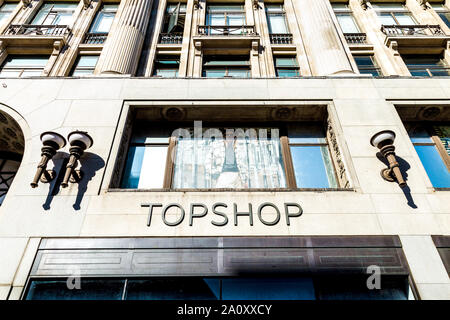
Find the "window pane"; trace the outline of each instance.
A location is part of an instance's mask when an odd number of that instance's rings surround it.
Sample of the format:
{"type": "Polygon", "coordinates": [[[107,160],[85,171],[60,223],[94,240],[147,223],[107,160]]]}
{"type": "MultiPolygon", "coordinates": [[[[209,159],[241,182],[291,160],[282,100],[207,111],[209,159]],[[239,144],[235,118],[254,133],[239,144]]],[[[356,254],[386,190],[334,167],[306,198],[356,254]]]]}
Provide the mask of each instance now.
{"type": "Polygon", "coordinates": [[[286,22],[285,16],[281,14],[280,15],[270,14],[267,16],[268,20],[269,33],[280,34],[284,34],[289,33],[289,31],[286,22]]]}
{"type": "Polygon", "coordinates": [[[416,25],[416,22],[410,14],[404,13],[395,13],[395,16],[398,21],[399,24],[402,25],[416,25]]]}
{"type": "Polygon", "coordinates": [[[164,179],[166,162],[168,149],[168,146],[155,146],[131,146],[129,150],[122,186],[123,188],[138,189],[162,188],[164,179]]]}
{"type": "Polygon", "coordinates": [[[299,77],[300,75],[299,70],[297,69],[277,69],[277,76],[280,77],[299,77]]]}
{"type": "Polygon", "coordinates": [[[204,77],[215,78],[225,77],[226,73],[226,70],[224,69],[211,69],[209,70],[204,70],[203,75],[204,77]]]}
{"type": "Polygon", "coordinates": [[[396,2],[388,3],[381,3],[371,2],[371,6],[376,10],[380,10],[387,11],[385,10],[392,11],[404,11],[406,10],[403,4],[401,3],[394,3],[396,2]]]}
{"type": "Polygon", "coordinates": [[[275,57],[275,63],[277,67],[298,67],[298,65],[297,61],[295,57],[275,57]]]}
{"type": "Polygon", "coordinates": [[[397,23],[390,13],[382,13],[378,15],[382,25],[397,25],[397,23]]]}
{"type": "Polygon", "coordinates": [[[91,280],[82,278],[81,281],[81,289],[68,289],[66,280],[40,280],[32,281],[26,296],[25,300],[121,300],[124,286],[124,280],[102,279],[91,280]]]}
{"type": "Polygon", "coordinates": [[[450,173],[435,146],[415,146],[415,148],[429,177],[431,181],[433,186],[439,188],[450,188],[450,173]]]}
{"type": "Polygon", "coordinates": [[[132,280],[127,281],[127,292],[126,299],[129,300],[216,300],[220,299],[220,280],[216,279],[188,278],[172,279],[164,279],[132,280]]]}
{"type": "Polygon", "coordinates": [[[4,67],[45,67],[48,61],[49,56],[32,56],[24,55],[22,56],[12,55],[7,57],[4,67]]]}
{"type": "Polygon", "coordinates": [[[335,179],[331,161],[327,146],[291,146],[291,151],[295,175],[298,188],[336,188],[337,184],[335,179]]]}
{"type": "Polygon", "coordinates": [[[79,59],[77,66],[78,67],[90,67],[95,68],[96,65],[99,58],[99,56],[92,55],[94,56],[80,56],[79,59]]]}
{"type": "Polygon", "coordinates": [[[337,18],[343,33],[359,33],[360,31],[355,21],[353,16],[349,14],[337,14],[337,18]]]}
{"type": "Polygon", "coordinates": [[[100,12],[96,18],[95,22],[94,23],[91,28],[90,32],[95,33],[108,33],[110,30],[113,21],[116,14],[100,12]]]}
{"type": "Polygon", "coordinates": [[[0,8],[0,24],[7,20],[11,14],[15,9],[18,5],[18,3],[4,3],[0,8]]]}
{"type": "Polygon", "coordinates": [[[450,126],[433,126],[434,133],[438,136],[445,149],[446,150],[448,155],[450,156],[450,126]]]}
{"type": "Polygon", "coordinates": [[[249,76],[249,70],[241,69],[236,69],[230,68],[228,71],[228,76],[232,77],[243,78],[248,78],[249,76]]]}
{"type": "Polygon", "coordinates": [[[267,139],[249,136],[233,140],[213,137],[200,139],[179,139],[177,146],[173,188],[282,188],[286,186],[286,182],[279,138],[267,139]]]}
{"type": "Polygon", "coordinates": [[[355,61],[361,74],[370,74],[374,76],[379,76],[381,75],[377,66],[375,66],[373,59],[373,57],[369,56],[354,56],[355,61]]]}
{"type": "Polygon", "coordinates": [[[322,127],[317,125],[309,125],[305,124],[297,125],[290,124],[288,128],[289,143],[315,144],[320,143],[326,143],[325,135],[322,127]]]}
{"type": "Polygon", "coordinates": [[[51,24],[49,25],[61,24],[66,25],[72,23],[72,16],[78,4],[79,3],[61,3],[56,2],[52,3],[44,3],[41,7],[39,11],[30,24],[51,24]]]}
{"type": "Polygon", "coordinates": [[[313,282],[311,278],[290,278],[288,279],[253,278],[222,279],[222,296],[223,300],[315,300],[315,292],[313,282]]]}

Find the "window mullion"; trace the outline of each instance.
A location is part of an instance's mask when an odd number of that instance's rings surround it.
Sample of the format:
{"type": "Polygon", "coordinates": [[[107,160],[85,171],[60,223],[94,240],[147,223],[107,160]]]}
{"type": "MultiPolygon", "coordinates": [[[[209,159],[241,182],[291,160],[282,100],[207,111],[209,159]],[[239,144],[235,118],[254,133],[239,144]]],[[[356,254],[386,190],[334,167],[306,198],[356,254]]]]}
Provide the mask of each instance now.
{"type": "Polygon", "coordinates": [[[297,188],[293,163],[292,158],[292,156],[290,152],[290,147],[289,142],[287,136],[282,136],[280,139],[282,151],[282,156],[285,167],[285,171],[286,177],[287,187],[293,189],[297,188]]]}

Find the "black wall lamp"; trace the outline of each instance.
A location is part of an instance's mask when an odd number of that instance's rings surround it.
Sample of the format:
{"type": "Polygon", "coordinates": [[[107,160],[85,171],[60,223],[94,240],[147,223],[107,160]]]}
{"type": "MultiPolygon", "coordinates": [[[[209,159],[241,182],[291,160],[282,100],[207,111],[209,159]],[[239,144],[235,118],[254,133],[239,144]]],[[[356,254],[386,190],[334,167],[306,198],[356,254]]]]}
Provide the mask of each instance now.
{"type": "Polygon", "coordinates": [[[43,145],[41,152],[41,161],[39,162],[35,176],[31,183],[31,187],[35,189],[38,185],[38,182],[47,183],[53,180],[56,175],[55,171],[51,170],[46,170],[48,162],[55,155],[58,150],[66,145],[66,141],[64,137],[58,133],[52,132],[45,132],[41,134],[40,139],[43,145]]]}
{"type": "Polygon", "coordinates": [[[379,148],[380,152],[384,158],[388,161],[389,167],[381,170],[381,176],[386,180],[392,182],[397,181],[400,187],[403,188],[407,185],[403,177],[399,167],[395,154],[395,147],[393,144],[396,136],[394,131],[389,130],[385,130],[377,133],[369,140],[372,146],[379,148]]]}
{"type": "MultiPolygon", "coordinates": [[[[38,165],[36,174],[31,184],[32,189],[38,187],[38,182],[47,183],[53,180],[56,176],[55,170],[46,170],[47,165],[49,160],[53,158],[57,151],[66,145],[66,139],[60,134],[53,132],[43,132],[40,138],[42,142],[43,146],[41,150],[41,160],[38,165]]],[[[68,136],[68,140],[71,146],[69,150],[70,156],[61,186],[65,189],[67,187],[69,182],[76,183],[82,179],[83,174],[81,170],[75,170],[78,164],[78,161],[81,157],[86,149],[90,148],[93,144],[93,139],[89,136],[87,132],[79,131],[73,131],[68,136]]]]}
{"type": "Polygon", "coordinates": [[[71,146],[69,150],[70,154],[69,162],[67,163],[66,170],[63,181],[61,184],[61,187],[66,188],[68,185],[70,178],[70,182],[75,183],[79,182],[82,178],[83,174],[81,170],[75,170],[78,164],[78,161],[81,157],[86,149],[90,148],[93,144],[93,139],[89,136],[87,132],[79,131],[72,131],[68,136],[68,140],[71,146]]]}

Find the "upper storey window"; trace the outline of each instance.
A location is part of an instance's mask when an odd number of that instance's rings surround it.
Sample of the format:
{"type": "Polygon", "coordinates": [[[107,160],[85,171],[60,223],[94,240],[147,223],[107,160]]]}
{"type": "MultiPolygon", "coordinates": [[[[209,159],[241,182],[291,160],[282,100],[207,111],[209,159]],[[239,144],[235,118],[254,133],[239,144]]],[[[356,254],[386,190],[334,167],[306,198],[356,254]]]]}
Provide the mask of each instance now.
{"type": "Polygon", "coordinates": [[[99,12],[97,13],[93,23],[92,24],[89,31],[91,33],[108,33],[110,30],[114,19],[117,12],[118,6],[117,4],[106,4],[101,7],[101,8],[99,12]]]}
{"type": "Polygon", "coordinates": [[[400,3],[372,3],[372,6],[375,10],[380,20],[382,25],[417,25],[417,23],[413,17],[404,4],[400,3]]]}
{"type": "Polygon", "coordinates": [[[339,4],[334,3],[332,6],[338,21],[343,33],[345,34],[354,33],[359,33],[361,32],[350,9],[347,4],[339,4]]]}
{"type": "Polygon", "coordinates": [[[162,29],[160,36],[159,43],[166,44],[181,44],[183,39],[183,35],[186,13],[186,4],[179,3],[177,4],[170,4],[170,2],[167,6],[162,29]]]}
{"type": "Polygon", "coordinates": [[[73,20],[73,15],[75,10],[78,5],[78,2],[47,2],[42,5],[40,9],[30,24],[37,25],[70,25],[73,20]]]}
{"type": "Polygon", "coordinates": [[[450,68],[445,61],[440,55],[401,55],[412,76],[428,77],[437,76],[450,76],[450,68]]]}
{"type": "Polygon", "coordinates": [[[49,56],[34,55],[9,55],[6,59],[1,68],[0,73],[0,77],[22,77],[37,76],[41,76],[48,61],[49,56]]]}
{"type": "Polygon", "coordinates": [[[244,27],[246,23],[245,12],[243,5],[235,4],[237,5],[232,4],[228,5],[208,5],[206,12],[206,23],[210,28],[209,34],[221,34],[225,33],[230,34],[240,34],[244,32],[244,27]]]}
{"type": "Polygon", "coordinates": [[[436,12],[448,27],[450,28],[450,11],[443,3],[442,5],[435,7],[433,4],[433,7],[436,12]]]}
{"type": "Polygon", "coordinates": [[[246,78],[250,77],[250,67],[249,56],[229,56],[225,55],[221,56],[205,56],[203,60],[203,77],[218,78],[226,77],[241,78],[246,78]]]}
{"type": "Polygon", "coordinates": [[[289,32],[287,21],[283,4],[271,5],[267,4],[265,7],[267,17],[269,32],[271,34],[288,34],[289,32]]]}
{"type": "Polygon", "coordinates": [[[156,188],[190,189],[213,188],[251,189],[284,188],[332,188],[338,186],[325,135],[320,125],[302,125],[268,126],[263,123],[255,127],[220,126],[212,128],[195,128],[185,126],[181,128],[145,123],[136,123],[129,151],[122,183],[123,188],[145,189],[156,188]]]}
{"type": "Polygon", "coordinates": [[[409,135],[417,153],[430,179],[433,186],[437,188],[450,188],[450,126],[445,124],[441,125],[432,125],[428,126],[422,125],[411,124],[407,126],[409,135]]]}
{"type": "Polygon", "coordinates": [[[5,22],[15,9],[17,7],[18,3],[16,2],[12,3],[4,3],[4,4],[0,6],[0,25],[4,22],[5,22]]]}

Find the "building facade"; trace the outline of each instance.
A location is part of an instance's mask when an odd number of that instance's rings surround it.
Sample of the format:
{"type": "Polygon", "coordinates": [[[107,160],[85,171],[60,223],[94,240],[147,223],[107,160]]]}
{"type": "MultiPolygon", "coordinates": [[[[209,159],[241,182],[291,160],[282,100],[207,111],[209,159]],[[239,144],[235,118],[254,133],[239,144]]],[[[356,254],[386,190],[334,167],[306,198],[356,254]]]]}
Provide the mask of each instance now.
{"type": "Polygon", "coordinates": [[[450,299],[450,1],[402,1],[256,0],[174,0],[0,1],[0,257],[0,299],[162,299],[185,298],[212,299],[450,299]],[[370,288],[368,276],[381,274],[381,288],[370,288]]]}

